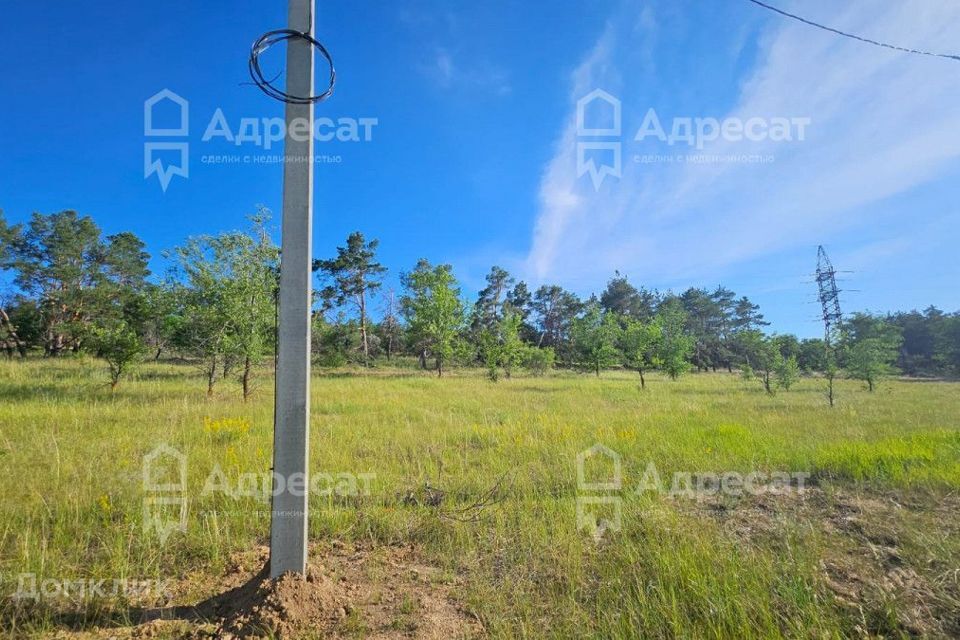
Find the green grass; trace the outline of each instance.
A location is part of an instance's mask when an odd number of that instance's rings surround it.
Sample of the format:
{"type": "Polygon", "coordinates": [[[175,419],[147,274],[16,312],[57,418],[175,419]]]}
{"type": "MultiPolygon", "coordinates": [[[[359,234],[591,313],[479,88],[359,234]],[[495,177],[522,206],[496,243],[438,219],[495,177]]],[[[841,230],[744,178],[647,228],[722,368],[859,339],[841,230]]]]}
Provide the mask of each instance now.
{"type": "MultiPolygon", "coordinates": [[[[421,545],[434,563],[465,578],[460,595],[493,637],[843,637],[863,621],[838,604],[825,587],[820,562],[832,552],[830,536],[814,527],[786,526],[776,541],[747,540],[678,501],[633,491],[651,461],[665,480],[675,473],[805,471],[822,490],[908,496],[928,506],[960,490],[960,383],[887,381],[872,395],[855,382],[840,382],[838,407],[827,408],[821,381],[807,378],[790,391],[768,397],[758,386],[725,374],[691,375],[673,383],[652,374],[643,393],[635,375],[612,371],[599,377],[562,372],[543,378],[517,377],[491,384],[480,371],[454,371],[442,380],[415,371],[378,369],[368,376],[355,371],[317,372],[313,381],[311,463],[313,473],[374,474],[368,495],[314,497],[310,519],[311,537],[413,542],[421,545]],[[598,442],[619,452],[623,463],[623,529],[596,543],[576,523],[577,477],[577,454],[598,442]],[[438,516],[436,508],[408,499],[427,483],[447,492],[441,510],[467,507],[503,475],[505,500],[484,510],[478,522],[460,522],[438,516]]],[[[242,403],[236,383],[223,382],[209,401],[200,377],[189,366],[146,365],[111,394],[102,365],[90,360],[0,362],[0,594],[12,593],[22,572],[45,578],[166,579],[199,570],[215,576],[231,553],[264,541],[269,529],[268,502],[201,492],[207,476],[217,465],[231,482],[246,472],[268,472],[271,465],[272,389],[267,376],[253,401],[242,403]],[[189,528],[163,543],[143,531],[142,457],[164,442],[187,455],[189,528]]],[[[917,549],[917,561],[960,565],[959,545],[947,535],[928,541],[932,528],[956,523],[921,517],[933,507],[903,513],[904,547],[917,549]],[[919,553],[921,539],[936,546],[932,561],[919,553]]],[[[6,600],[0,607],[0,632],[15,637],[49,634],[64,621],[54,606],[16,607],[6,600]]],[[[100,624],[124,608],[109,598],[80,604],[72,627],[100,624]]]]}

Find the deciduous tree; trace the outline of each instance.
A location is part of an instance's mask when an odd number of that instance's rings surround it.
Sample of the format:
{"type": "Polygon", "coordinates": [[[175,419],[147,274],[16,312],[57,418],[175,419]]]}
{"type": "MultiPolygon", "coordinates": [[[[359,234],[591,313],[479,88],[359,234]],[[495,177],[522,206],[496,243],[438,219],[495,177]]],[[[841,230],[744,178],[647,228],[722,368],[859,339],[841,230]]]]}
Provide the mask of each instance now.
{"type": "Polygon", "coordinates": [[[676,380],[690,368],[689,357],[693,347],[693,339],[686,332],[686,314],[680,301],[674,297],[670,297],[660,304],[655,320],[661,336],[657,355],[662,369],[672,380],[676,380]]]}
{"type": "Polygon", "coordinates": [[[405,291],[402,305],[411,333],[425,355],[428,350],[435,359],[438,377],[442,377],[444,364],[453,356],[458,338],[465,321],[463,304],[460,298],[460,291],[450,265],[431,266],[426,260],[421,260],[413,271],[403,276],[405,291]]]}
{"type": "Polygon", "coordinates": [[[110,321],[98,323],[90,330],[90,341],[93,351],[108,364],[111,382],[111,389],[115,389],[124,375],[140,360],[146,349],[145,343],[134,327],[130,326],[124,319],[110,321]]]}
{"type": "Polygon", "coordinates": [[[602,369],[618,363],[620,358],[620,353],[617,347],[620,337],[621,330],[615,314],[603,312],[599,304],[594,302],[588,305],[583,315],[575,319],[571,331],[571,338],[579,367],[592,369],[598,377],[602,369]]]}
{"type": "Polygon", "coordinates": [[[866,383],[870,392],[874,391],[877,381],[883,377],[890,375],[896,371],[894,364],[897,358],[902,339],[899,328],[881,319],[862,314],[855,314],[849,323],[848,335],[849,341],[845,353],[845,368],[848,375],[866,383]]]}
{"type": "Polygon", "coordinates": [[[633,318],[626,318],[620,341],[620,348],[626,366],[637,371],[641,381],[641,389],[645,389],[645,371],[659,365],[659,352],[662,333],[660,325],[651,319],[646,321],[633,318]]]}

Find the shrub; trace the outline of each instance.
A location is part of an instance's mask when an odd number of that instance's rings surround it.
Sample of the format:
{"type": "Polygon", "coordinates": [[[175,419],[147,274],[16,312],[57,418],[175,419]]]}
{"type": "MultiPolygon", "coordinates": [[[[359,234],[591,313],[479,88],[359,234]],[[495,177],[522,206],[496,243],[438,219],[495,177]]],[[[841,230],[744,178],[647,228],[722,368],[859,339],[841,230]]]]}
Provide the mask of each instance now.
{"type": "Polygon", "coordinates": [[[800,368],[796,357],[791,356],[787,358],[779,358],[776,363],[775,368],[775,372],[777,384],[785,390],[789,390],[792,385],[799,380],[800,374],[800,368]]]}
{"type": "Polygon", "coordinates": [[[523,355],[523,365],[533,376],[543,376],[554,367],[556,358],[554,350],[552,347],[541,348],[537,347],[528,347],[523,355]]]}

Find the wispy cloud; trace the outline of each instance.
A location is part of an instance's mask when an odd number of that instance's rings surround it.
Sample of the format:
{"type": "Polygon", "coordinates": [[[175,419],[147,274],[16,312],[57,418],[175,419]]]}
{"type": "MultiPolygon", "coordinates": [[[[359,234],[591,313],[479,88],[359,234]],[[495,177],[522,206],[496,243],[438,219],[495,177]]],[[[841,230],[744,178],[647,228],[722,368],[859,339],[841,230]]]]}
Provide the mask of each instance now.
{"type": "Polygon", "coordinates": [[[481,91],[495,95],[505,95],[510,93],[511,89],[508,74],[503,70],[485,62],[475,62],[467,64],[455,58],[451,51],[439,46],[426,63],[421,66],[421,72],[436,83],[440,88],[447,90],[462,89],[481,91]]]}
{"type": "Polygon", "coordinates": [[[463,44],[465,25],[458,13],[450,9],[438,11],[432,5],[429,9],[423,8],[405,7],[398,10],[398,20],[422,42],[422,50],[417,55],[421,58],[417,68],[421,75],[433,82],[435,86],[444,91],[475,91],[497,96],[508,95],[512,90],[508,71],[493,63],[483,51],[473,51],[463,44]]]}
{"type": "MultiPolygon", "coordinates": [[[[630,24],[631,37],[620,37],[620,27],[610,25],[571,76],[570,119],[557,139],[555,154],[544,169],[539,196],[540,205],[525,274],[535,281],[548,279],[596,286],[616,268],[655,282],[700,276],[822,239],[824,228],[849,229],[877,222],[874,204],[928,183],[959,166],[960,122],[955,113],[960,97],[960,64],[885,51],[783,20],[771,20],[761,38],[756,64],[742,79],[734,107],[725,113],[665,114],[671,116],[810,117],[805,140],[797,143],[714,141],[701,151],[704,155],[755,154],[775,157],[769,164],[726,162],[714,164],[637,164],[630,161],[633,153],[646,153],[631,138],[649,105],[639,100],[624,103],[624,132],[623,177],[595,191],[588,177],[576,175],[575,101],[598,86],[614,93],[622,86],[619,64],[634,48],[647,46],[658,30],[654,16],[637,13],[634,21],[614,20],[611,25],[630,24]],[[651,38],[637,38],[636,30],[646,31],[651,38]]],[[[872,0],[848,5],[838,11],[834,5],[817,3],[818,16],[842,28],[892,42],[917,43],[929,49],[953,50],[960,30],[960,4],[872,0]]],[[[692,151],[674,144],[669,153],[692,151]]]]}

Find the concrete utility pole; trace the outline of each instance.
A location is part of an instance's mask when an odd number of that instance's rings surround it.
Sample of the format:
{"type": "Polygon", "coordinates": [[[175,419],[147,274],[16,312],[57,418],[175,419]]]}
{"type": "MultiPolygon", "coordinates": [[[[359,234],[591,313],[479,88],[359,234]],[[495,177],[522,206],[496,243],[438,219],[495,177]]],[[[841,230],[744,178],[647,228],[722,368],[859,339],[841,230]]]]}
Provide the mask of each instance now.
{"type": "MultiPolygon", "coordinates": [[[[310,336],[313,191],[313,135],[297,135],[297,141],[290,136],[294,121],[307,121],[312,133],[314,105],[287,103],[285,109],[286,128],[283,185],[278,351],[274,436],[274,488],[272,506],[270,556],[271,578],[287,572],[306,573],[308,529],[308,467],[310,400],[310,336]]],[[[297,38],[287,41],[286,93],[299,96],[312,96],[314,88],[314,51],[310,42],[297,38]]],[[[288,17],[289,28],[301,32],[314,33],[314,0],[289,0],[288,17]]]]}

